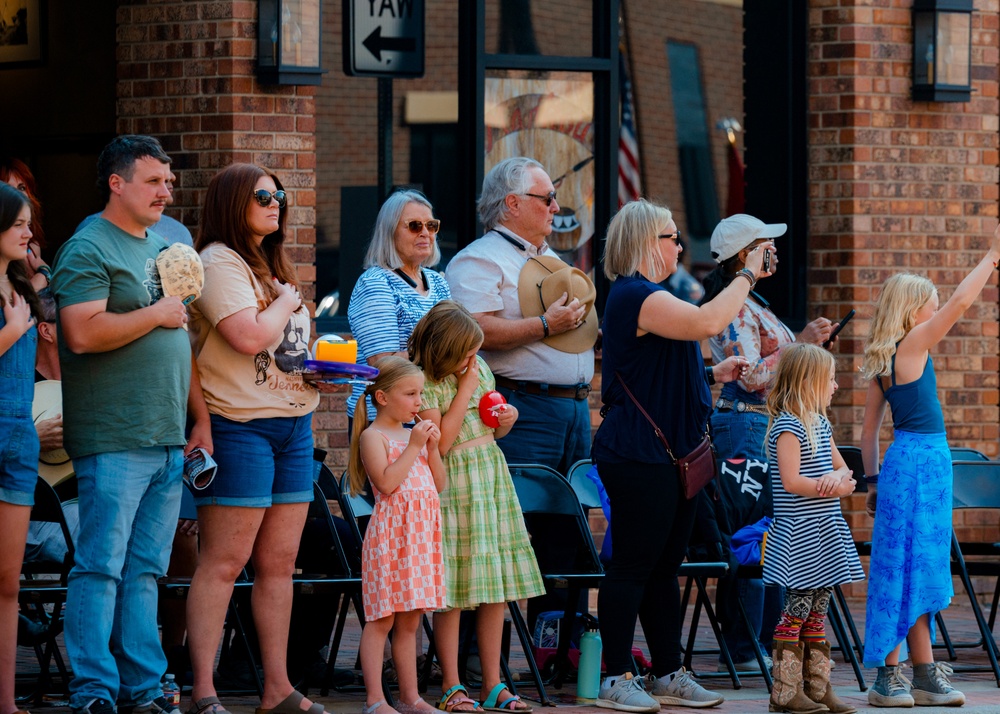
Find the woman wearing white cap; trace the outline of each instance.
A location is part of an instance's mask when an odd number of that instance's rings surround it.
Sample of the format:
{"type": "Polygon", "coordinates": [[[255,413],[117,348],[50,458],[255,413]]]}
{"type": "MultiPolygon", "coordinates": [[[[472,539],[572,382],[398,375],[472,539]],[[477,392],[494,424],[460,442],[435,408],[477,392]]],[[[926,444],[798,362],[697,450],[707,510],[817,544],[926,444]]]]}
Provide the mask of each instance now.
{"type": "MultiPolygon", "coordinates": [[[[798,341],[820,345],[829,338],[832,328],[831,320],[821,317],[809,323],[797,338],[769,307],[769,302],[752,290],[739,313],[723,331],[708,340],[715,364],[733,356],[745,357],[750,365],[743,377],[724,385],[710,420],[713,441],[719,458],[747,458],[767,462],[765,446],[768,418],[765,402],[773,384],[781,348],[798,341]]],[[[780,613],[782,595],[776,588],[768,592],[766,604],[763,581],[758,579],[736,579],[732,577],[723,583],[719,596],[720,615],[733,624],[723,630],[737,671],[759,671],[752,645],[738,615],[736,597],[742,599],[759,637],[763,621],[767,622],[761,644],[765,651],[770,651],[770,633],[780,613]]],[[[787,224],[767,224],[750,215],[737,214],[722,220],[713,232],[710,243],[712,255],[720,265],[705,278],[706,293],[704,301],[710,300],[725,288],[746,265],[747,256],[760,245],[767,245],[770,252],[770,271],[775,272],[778,261],[772,240],[786,234],[787,224]]]]}

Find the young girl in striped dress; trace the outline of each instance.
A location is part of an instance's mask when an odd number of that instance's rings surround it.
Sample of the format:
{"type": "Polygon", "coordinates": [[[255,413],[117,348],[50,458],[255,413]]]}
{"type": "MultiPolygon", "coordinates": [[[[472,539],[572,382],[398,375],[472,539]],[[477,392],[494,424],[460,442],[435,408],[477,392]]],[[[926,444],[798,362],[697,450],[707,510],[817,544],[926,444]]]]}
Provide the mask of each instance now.
{"type": "Polygon", "coordinates": [[[834,357],[827,351],[812,344],[795,344],[782,350],[773,389],[766,401],[770,419],[767,443],[770,463],[778,465],[772,472],[774,517],[765,548],[763,577],[765,582],[786,587],[785,605],[774,634],[773,671],[774,682],[769,711],[802,714],[825,711],[846,714],[857,711],[835,696],[830,685],[830,647],[825,637],[824,621],[834,585],[861,580],[865,577],[838,499],[854,492],[855,482],[835,444],[826,411],[837,388],[834,357]]]}

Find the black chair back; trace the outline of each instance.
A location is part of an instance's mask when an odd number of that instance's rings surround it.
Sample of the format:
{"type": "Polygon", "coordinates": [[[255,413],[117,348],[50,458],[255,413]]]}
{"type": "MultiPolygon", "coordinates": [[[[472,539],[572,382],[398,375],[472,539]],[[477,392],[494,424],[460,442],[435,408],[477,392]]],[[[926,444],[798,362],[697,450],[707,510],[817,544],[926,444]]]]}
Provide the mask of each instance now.
{"type": "Polygon", "coordinates": [[[852,470],[856,485],[855,492],[862,493],[867,493],[868,489],[865,479],[865,470],[862,457],[861,449],[856,446],[837,446],[848,468],[852,470]]]}
{"type": "Polygon", "coordinates": [[[953,461],[963,460],[976,461],[988,461],[991,459],[988,456],[977,450],[967,447],[950,447],[951,457],[953,461]]]}

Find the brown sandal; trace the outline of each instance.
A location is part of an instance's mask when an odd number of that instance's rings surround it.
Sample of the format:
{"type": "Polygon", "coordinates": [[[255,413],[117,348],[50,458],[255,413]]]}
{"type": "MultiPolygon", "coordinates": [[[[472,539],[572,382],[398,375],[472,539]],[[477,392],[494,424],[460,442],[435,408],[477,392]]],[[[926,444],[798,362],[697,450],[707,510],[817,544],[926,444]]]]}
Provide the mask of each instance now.
{"type": "Polygon", "coordinates": [[[300,704],[306,697],[295,689],[294,691],[272,709],[267,709],[260,707],[255,708],[255,714],[329,714],[322,704],[315,702],[307,709],[301,709],[300,704]]]}

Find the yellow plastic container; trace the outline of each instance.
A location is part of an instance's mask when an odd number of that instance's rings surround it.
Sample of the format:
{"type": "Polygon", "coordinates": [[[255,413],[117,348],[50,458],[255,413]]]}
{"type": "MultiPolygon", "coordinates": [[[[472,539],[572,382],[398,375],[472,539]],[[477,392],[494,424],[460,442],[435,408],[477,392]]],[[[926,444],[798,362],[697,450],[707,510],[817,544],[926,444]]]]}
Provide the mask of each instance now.
{"type": "Polygon", "coordinates": [[[315,348],[315,359],[321,361],[337,362],[355,364],[357,359],[357,344],[356,340],[334,341],[321,338],[317,341],[315,348]]]}

